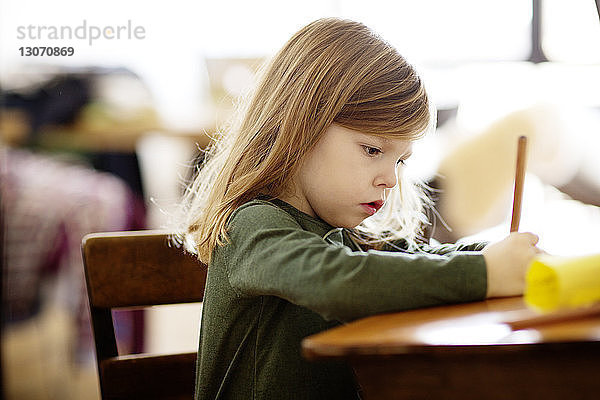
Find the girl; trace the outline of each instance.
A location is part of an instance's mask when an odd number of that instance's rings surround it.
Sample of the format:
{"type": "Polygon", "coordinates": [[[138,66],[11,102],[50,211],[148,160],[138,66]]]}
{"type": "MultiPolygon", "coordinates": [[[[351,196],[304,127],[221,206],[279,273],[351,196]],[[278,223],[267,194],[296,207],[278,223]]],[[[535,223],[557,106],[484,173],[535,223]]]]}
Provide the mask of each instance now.
{"type": "Polygon", "coordinates": [[[299,344],[304,337],[354,319],[372,314],[521,293],[526,265],[535,252],[536,235],[518,232],[495,244],[427,246],[420,237],[424,219],[422,194],[400,174],[411,153],[411,144],[434,125],[433,111],[422,83],[413,68],[388,44],[361,23],[336,19],[322,19],[309,24],[292,37],[266,67],[240,123],[220,138],[207,154],[206,161],[187,194],[186,228],[181,237],[209,267],[203,310],[197,368],[196,399],[351,399],[360,397],[351,371],[344,365],[303,361],[299,344]]]}

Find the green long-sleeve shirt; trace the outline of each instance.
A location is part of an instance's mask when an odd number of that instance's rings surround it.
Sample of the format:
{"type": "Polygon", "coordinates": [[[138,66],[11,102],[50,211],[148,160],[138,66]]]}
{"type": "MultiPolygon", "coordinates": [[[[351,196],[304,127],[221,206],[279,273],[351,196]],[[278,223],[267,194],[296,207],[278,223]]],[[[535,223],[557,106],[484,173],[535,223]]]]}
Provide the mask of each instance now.
{"type": "Polygon", "coordinates": [[[310,216],[279,200],[256,199],[241,206],[231,216],[228,223],[230,241],[226,246],[216,248],[208,272],[202,317],[197,369],[196,399],[346,399],[359,398],[351,369],[345,365],[332,362],[322,363],[305,361],[301,356],[300,343],[304,337],[357,318],[379,313],[431,306],[447,303],[483,300],[486,293],[486,265],[480,250],[484,245],[424,247],[425,253],[408,253],[400,251],[362,251],[351,239],[346,230],[332,227],[322,220],[310,216]]]}

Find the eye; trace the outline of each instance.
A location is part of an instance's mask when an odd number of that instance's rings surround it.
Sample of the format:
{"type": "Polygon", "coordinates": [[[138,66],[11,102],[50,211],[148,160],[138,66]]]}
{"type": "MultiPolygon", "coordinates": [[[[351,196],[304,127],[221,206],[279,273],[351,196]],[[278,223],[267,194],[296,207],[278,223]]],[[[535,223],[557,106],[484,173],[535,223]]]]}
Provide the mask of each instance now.
{"type": "Polygon", "coordinates": [[[400,164],[404,166],[406,165],[406,160],[400,159],[399,159],[396,164],[396,165],[400,164]]]}
{"type": "Polygon", "coordinates": [[[365,145],[362,145],[362,146],[364,150],[367,154],[368,155],[372,157],[377,155],[381,153],[381,150],[377,148],[365,145]]]}

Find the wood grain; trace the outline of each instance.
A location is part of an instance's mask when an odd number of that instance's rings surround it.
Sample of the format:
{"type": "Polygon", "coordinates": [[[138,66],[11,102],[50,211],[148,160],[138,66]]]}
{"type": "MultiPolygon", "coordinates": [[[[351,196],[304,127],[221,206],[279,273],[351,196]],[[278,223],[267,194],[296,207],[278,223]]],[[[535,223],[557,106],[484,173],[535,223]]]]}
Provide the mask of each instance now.
{"type": "Polygon", "coordinates": [[[548,343],[559,345],[564,342],[600,342],[600,318],[585,318],[542,325],[530,329],[514,331],[508,322],[540,316],[525,305],[522,297],[511,297],[483,301],[378,315],[366,318],[305,338],[302,344],[303,354],[307,359],[326,359],[359,356],[414,354],[425,355],[435,353],[455,352],[478,353],[492,353],[497,351],[495,345],[500,345],[507,349],[513,345],[515,350],[519,347],[548,343]]]}
{"type": "Polygon", "coordinates": [[[561,320],[517,330],[511,329],[510,321],[527,320],[540,315],[526,307],[522,297],[513,297],[372,316],[305,338],[302,344],[303,355],[311,361],[344,360],[352,366],[363,392],[363,399],[396,399],[400,398],[421,399],[558,399],[571,398],[575,392],[578,399],[596,399],[600,390],[598,375],[598,361],[600,357],[600,318],[592,316],[571,320],[561,320]]]}
{"type": "Polygon", "coordinates": [[[523,189],[525,176],[527,152],[527,140],[526,136],[520,136],[518,140],[516,168],[514,190],[511,224],[510,232],[518,232],[520,222],[522,205],[523,189]]]}
{"type": "Polygon", "coordinates": [[[93,305],[97,307],[129,307],[179,303],[200,302],[204,293],[198,289],[204,287],[206,275],[205,268],[196,258],[170,243],[168,232],[149,230],[114,233],[99,233],[87,235],[83,240],[83,249],[88,279],[89,296],[93,305]]]}
{"type": "Polygon", "coordinates": [[[168,231],[138,231],[97,233],[88,235],[81,242],[94,338],[102,399],[192,399],[194,394],[196,353],[160,355],[118,355],[112,313],[113,308],[137,307],[195,302],[200,302],[203,298],[207,269],[196,258],[171,244],[168,231]]]}

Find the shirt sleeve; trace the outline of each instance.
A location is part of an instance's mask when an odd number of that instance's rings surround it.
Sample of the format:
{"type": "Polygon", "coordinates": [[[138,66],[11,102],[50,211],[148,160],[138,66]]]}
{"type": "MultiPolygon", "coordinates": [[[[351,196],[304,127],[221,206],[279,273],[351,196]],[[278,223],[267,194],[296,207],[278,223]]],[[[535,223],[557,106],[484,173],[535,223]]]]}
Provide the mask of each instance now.
{"type": "Polygon", "coordinates": [[[456,252],[473,251],[481,251],[489,243],[485,242],[478,242],[474,243],[462,243],[452,244],[448,243],[435,246],[427,245],[422,245],[421,250],[428,253],[435,254],[444,255],[456,252]]]}
{"type": "Polygon", "coordinates": [[[223,252],[230,285],[241,296],[273,295],[315,311],[328,320],[348,321],[373,314],[460,302],[481,300],[485,298],[487,283],[485,262],[480,252],[458,252],[448,255],[418,253],[414,254],[373,250],[366,252],[354,252],[347,246],[328,243],[318,235],[303,229],[293,217],[277,207],[268,205],[253,205],[239,208],[233,215],[229,227],[229,244],[218,250],[223,252]]]}
{"type": "MultiPolygon", "coordinates": [[[[409,252],[423,252],[431,254],[446,255],[460,251],[480,251],[488,245],[488,242],[477,242],[473,243],[447,243],[434,245],[426,244],[420,244],[418,248],[409,252]]],[[[384,244],[382,250],[386,251],[407,252],[408,245],[405,240],[394,240],[384,244]]]]}

